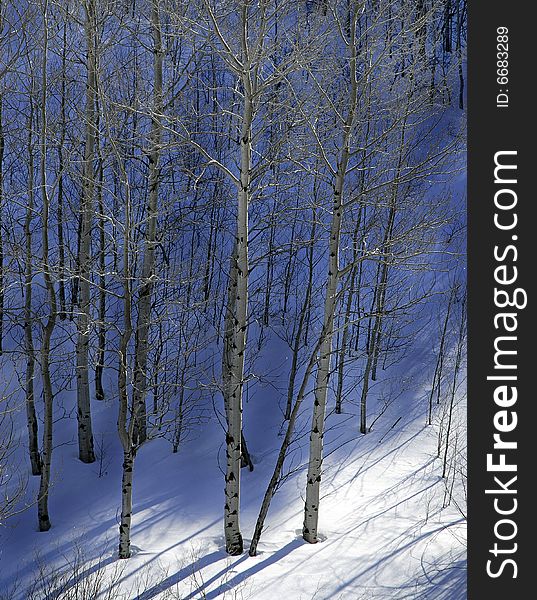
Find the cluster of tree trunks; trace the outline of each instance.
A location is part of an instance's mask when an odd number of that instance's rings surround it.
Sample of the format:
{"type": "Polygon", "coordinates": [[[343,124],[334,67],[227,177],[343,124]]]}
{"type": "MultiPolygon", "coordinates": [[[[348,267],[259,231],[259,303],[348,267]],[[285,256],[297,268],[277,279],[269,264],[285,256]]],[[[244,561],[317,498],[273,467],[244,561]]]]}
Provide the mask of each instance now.
{"type": "MultiPolygon", "coordinates": [[[[130,557],[135,459],[144,444],[156,436],[166,437],[176,454],[190,429],[206,416],[204,401],[218,392],[222,397],[226,458],[223,521],[227,553],[235,556],[244,552],[241,528],[241,468],[254,469],[256,438],[246,445],[243,411],[248,381],[257,378],[256,361],[273,338],[288,344],[289,362],[282,412],[282,438],[248,551],[255,556],[273,496],[287,478],[286,466],[300,418],[310,422],[302,535],[307,542],[317,543],[327,414],[333,397],[336,416],[360,407],[356,430],[366,435],[373,425],[368,404],[385,368],[401,355],[411,336],[405,328],[415,309],[432,296],[433,254],[450,249],[441,229],[455,221],[450,197],[427,198],[434,177],[447,173],[461,138],[438,127],[448,112],[464,106],[465,1],[350,0],[297,3],[290,0],[170,3],[159,0],[138,0],[129,8],[108,0],[88,0],[66,7],[54,0],[39,0],[20,9],[13,0],[0,0],[0,52],[6,51],[0,69],[0,356],[19,341],[31,472],[40,478],[37,506],[40,531],[51,528],[48,504],[54,443],[55,399],[75,381],[78,458],[92,464],[98,456],[93,433],[92,399],[117,402],[122,464],[119,557],[130,557]],[[456,107],[448,106],[455,88],[456,107]]],[[[439,331],[438,353],[428,403],[427,423],[433,424],[435,409],[446,396],[438,449],[447,479],[455,397],[463,362],[464,322],[453,341],[453,314],[462,294],[455,284],[447,293],[448,303],[439,331]],[[455,367],[447,354],[455,343],[455,367]]]]}

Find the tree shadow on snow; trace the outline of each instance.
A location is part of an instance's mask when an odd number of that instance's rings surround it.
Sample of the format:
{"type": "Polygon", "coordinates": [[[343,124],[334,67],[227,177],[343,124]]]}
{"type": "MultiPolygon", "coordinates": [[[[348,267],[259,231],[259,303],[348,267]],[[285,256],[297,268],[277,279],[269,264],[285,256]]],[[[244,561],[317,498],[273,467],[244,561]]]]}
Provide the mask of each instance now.
{"type": "MultiPolygon", "coordinates": [[[[178,571],[139,595],[136,600],[150,600],[156,597],[170,588],[193,576],[197,572],[223,559],[222,551],[215,551],[203,557],[195,562],[184,567],[178,571]]],[[[246,555],[238,560],[235,564],[238,564],[246,555]]],[[[209,585],[210,580],[204,585],[209,585]]],[[[228,568],[226,567],[223,572],[228,568]]]]}
{"type": "Polygon", "coordinates": [[[412,596],[408,596],[415,600],[467,600],[467,564],[465,558],[457,561],[450,566],[439,571],[432,576],[427,575],[427,581],[418,582],[412,596]]]}
{"type": "MultiPolygon", "coordinates": [[[[423,568],[423,573],[402,586],[391,588],[393,593],[397,592],[396,596],[386,591],[383,596],[376,597],[419,600],[461,600],[466,597],[455,594],[466,590],[466,571],[465,567],[466,561],[462,559],[455,561],[450,558],[443,568],[436,567],[433,575],[430,568],[428,572],[423,568]],[[404,595],[407,589],[409,594],[404,595]]],[[[394,559],[415,547],[420,543],[445,530],[447,526],[443,525],[418,535],[411,536],[409,541],[389,551],[387,550],[382,558],[368,566],[340,584],[328,598],[340,598],[339,594],[348,593],[350,589],[359,590],[363,585],[363,581],[378,579],[379,574],[385,566],[389,565],[394,559]]],[[[462,523],[466,520],[462,518],[450,523],[450,527],[462,523]]],[[[375,598],[374,594],[369,593],[364,597],[375,598]]]]}
{"type": "Polygon", "coordinates": [[[397,598],[397,600],[467,600],[467,560],[462,558],[448,565],[435,567],[418,577],[395,589],[384,588],[376,596],[369,593],[368,598],[397,598]]]}
{"type": "Polygon", "coordinates": [[[192,592],[182,598],[182,600],[194,600],[202,596],[206,600],[214,600],[247,580],[252,576],[280,560],[304,543],[301,539],[295,539],[263,560],[253,565],[244,571],[237,573],[228,580],[227,575],[234,572],[235,567],[248,560],[253,560],[245,553],[236,559],[227,556],[221,551],[215,551],[203,557],[199,560],[186,566],[156,585],[142,593],[136,600],[151,600],[167,590],[199,572],[210,565],[224,560],[226,565],[210,578],[201,582],[192,592]],[[211,586],[221,580],[220,585],[212,591],[205,591],[211,586]]]}

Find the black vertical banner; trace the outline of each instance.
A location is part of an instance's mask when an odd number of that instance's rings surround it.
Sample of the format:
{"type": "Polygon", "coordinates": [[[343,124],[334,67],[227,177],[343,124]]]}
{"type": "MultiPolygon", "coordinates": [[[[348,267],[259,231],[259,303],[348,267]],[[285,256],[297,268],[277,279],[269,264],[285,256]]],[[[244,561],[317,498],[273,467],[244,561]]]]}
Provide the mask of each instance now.
{"type": "Polygon", "coordinates": [[[468,545],[468,599],[473,600],[515,599],[533,597],[532,590],[537,571],[533,549],[537,504],[533,489],[537,480],[537,471],[533,465],[537,456],[537,429],[535,418],[537,359],[534,279],[537,275],[536,257],[537,227],[533,218],[536,204],[537,153],[534,135],[537,105],[532,92],[536,77],[534,43],[537,32],[526,3],[493,0],[486,2],[471,2],[469,8],[468,100],[468,327],[468,449],[469,538],[468,545]]]}

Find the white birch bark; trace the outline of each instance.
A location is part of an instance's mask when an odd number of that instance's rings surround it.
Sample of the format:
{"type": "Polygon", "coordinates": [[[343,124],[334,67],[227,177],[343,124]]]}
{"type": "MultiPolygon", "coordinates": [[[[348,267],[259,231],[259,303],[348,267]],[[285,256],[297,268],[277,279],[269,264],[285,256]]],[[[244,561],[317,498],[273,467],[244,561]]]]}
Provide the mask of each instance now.
{"type": "MultiPolygon", "coordinates": [[[[248,44],[248,13],[250,2],[244,0],[241,11],[241,61],[237,60],[233,55],[226,56],[232,68],[240,75],[243,87],[243,100],[240,145],[240,174],[237,182],[237,214],[235,242],[233,252],[236,256],[236,268],[231,268],[230,277],[236,279],[236,285],[232,278],[228,290],[228,309],[230,313],[228,323],[233,323],[232,336],[225,352],[227,363],[224,367],[224,376],[228,377],[229,385],[224,385],[227,424],[226,439],[226,456],[224,529],[227,554],[236,555],[243,553],[243,541],[240,529],[240,488],[242,445],[242,399],[244,379],[244,365],[247,335],[248,284],[249,278],[248,243],[248,214],[251,189],[252,127],[254,112],[254,84],[252,77],[256,80],[257,68],[252,75],[250,51],[248,44]]],[[[214,24],[214,12],[209,8],[211,18],[214,24]]],[[[225,48],[229,50],[227,43],[222,39],[225,48]]],[[[260,32],[259,45],[264,34],[260,32]]]]}
{"type": "Polygon", "coordinates": [[[159,178],[159,167],[162,121],[163,52],[159,8],[159,0],[152,0],[152,9],[151,16],[153,40],[154,70],[153,106],[151,118],[152,124],[150,138],[149,165],[149,198],[147,210],[147,225],[145,235],[145,245],[141,279],[141,289],[139,295],[135,350],[135,366],[133,396],[133,403],[138,406],[137,410],[138,418],[135,427],[135,443],[142,444],[147,438],[146,406],[147,380],[147,369],[149,346],[148,340],[151,314],[151,299],[154,286],[155,250],[158,210],[159,178]]]}
{"type": "Polygon", "coordinates": [[[135,451],[133,447],[133,433],[136,416],[135,410],[128,421],[129,407],[128,378],[128,349],[133,330],[132,323],[132,300],[130,259],[131,231],[131,219],[130,190],[127,177],[122,166],[122,174],[125,185],[125,234],[123,248],[123,304],[124,328],[120,336],[118,354],[118,392],[119,396],[118,427],[118,434],[123,450],[123,455],[121,493],[121,511],[119,531],[119,544],[118,553],[120,559],[130,558],[130,529],[132,517],[132,488],[135,451]]]}
{"type": "Polygon", "coordinates": [[[309,380],[316,363],[317,354],[322,341],[320,337],[311,355],[303,376],[301,385],[297,394],[297,397],[288,419],[286,433],[282,442],[274,470],[270,481],[266,489],[250,545],[249,550],[249,556],[256,556],[258,544],[264,527],[264,523],[270,506],[271,501],[281,481],[284,462],[290,445],[300,407],[304,398],[309,380]]]}
{"type": "MultiPolygon", "coordinates": [[[[106,313],[107,305],[106,301],[107,291],[106,287],[107,283],[105,271],[106,269],[106,245],[105,226],[106,218],[104,212],[104,184],[104,178],[103,155],[102,155],[100,138],[97,126],[96,143],[98,158],[98,181],[97,200],[99,243],[99,254],[98,269],[99,273],[98,296],[98,338],[96,355],[95,374],[95,396],[97,400],[104,400],[105,396],[103,384],[103,377],[106,353],[106,335],[107,331],[106,320],[106,313]]],[[[97,104],[97,114],[99,114],[99,104],[97,104]]]]}
{"type": "Polygon", "coordinates": [[[124,453],[122,468],[121,508],[121,517],[119,529],[119,541],[118,556],[123,559],[130,558],[131,553],[130,546],[130,532],[132,517],[132,488],[135,451],[132,447],[131,450],[124,453]]]}
{"type": "Polygon", "coordinates": [[[320,347],[315,386],[313,416],[310,437],[310,449],[307,480],[303,530],[303,538],[310,543],[317,543],[319,499],[323,450],[324,425],[326,409],[327,390],[332,350],[333,323],[337,300],[337,289],[339,274],[339,248],[342,214],[343,210],[341,201],[344,179],[344,170],[338,173],[334,196],[333,211],[329,247],[329,267],[326,287],[324,308],[323,327],[321,334],[323,340],[320,347]]]}
{"type": "Polygon", "coordinates": [[[145,439],[145,397],[147,385],[146,373],[148,350],[148,335],[154,262],[158,202],[159,156],[160,148],[162,104],[162,65],[163,61],[159,7],[159,0],[153,0],[151,17],[154,43],[154,102],[152,119],[149,180],[149,191],[148,222],[145,239],[146,243],[142,273],[143,287],[138,302],[138,318],[136,332],[134,377],[132,399],[129,412],[128,375],[128,346],[133,333],[132,320],[132,310],[133,296],[131,287],[132,273],[130,256],[131,246],[131,204],[128,177],[123,166],[121,170],[125,189],[126,202],[125,211],[125,234],[123,255],[124,271],[124,329],[120,337],[118,382],[119,398],[118,432],[123,451],[121,494],[121,514],[120,518],[118,556],[122,559],[130,558],[131,553],[130,534],[133,508],[132,497],[134,464],[139,446],[145,439]]]}
{"type": "Polygon", "coordinates": [[[339,251],[341,228],[343,213],[343,198],[345,179],[350,153],[350,146],[357,102],[357,87],[356,68],[357,64],[356,31],[358,13],[356,10],[351,21],[349,46],[350,54],[350,86],[347,116],[343,127],[342,144],[335,177],[329,247],[328,270],[325,295],[323,324],[314,392],[314,402],[312,423],[310,435],[310,448],[304,513],[303,538],[310,543],[316,543],[318,539],[318,518],[321,476],[322,472],[324,426],[326,410],[327,390],[332,351],[333,324],[337,300],[337,291],[339,276],[339,251]]]}
{"type": "MultiPolygon", "coordinates": [[[[34,104],[32,96],[30,102],[30,113],[28,129],[28,151],[29,155],[28,174],[28,200],[24,223],[25,245],[24,308],[24,335],[26,358],[25,385],[26,410],[30,460],[32,475],[41,475],[41,459],[38,444],[38,423],[35,408],[34,388],[35,366],[35,349],[33,335],[32,301],[33,293],[32,282],[33,278],[32,255],[32,246],[33,240],[31,224],[35,208],[33,142],[33,122],[34,104]]],[[[30,94],[33,94],[34,82],[32,77],[30,94]]]]}
{"type": "Polygon", "coordinates": [[[57,207],[57,226],[58,248],[58,274],[59,284],[58,288],[59,304],[59,318],[64,321],[67,317],[65,281],[65,261],[64,210],[64,172],[65,168],[64,149],[67,125],[66,120],[66,83],[67,75],[66,71],[67,59],[67,20],[63,25],[63,43],[62,52],[61,85],[60,116],[61,126],[60,139],[57,147],[58,165],[59,172],[58,176],[57,207]]]}
{"type": "Polygon", "coordinates": [[[38,497],[38,522],[40,531],[48,531],[51,526],[48,509],[51,462],[53,447],[53,402],[54,398],[50,370],[50,347],[57,316],[57,306],[56,295],[50,269],[49,258],[49,239],[48,228],[50,204],[47,186],[47,174],[46,165],[47,147],[46,143],[47,131],[47,115],[46,111],[48,34],[48,0],[44,0],[43,19],[44,43],[43,49],[41,109],[40,154],[40,165],[42,204],[42,258],[43,274],[48,297],[49,315],[43,329],[41,352],[41,372],[43,384],[44,415],[41,476],[38,497]]]}
{"type": "Polygon", "coordinates": [[[95,0],[87,0],[84,6],[86,14],[85,23],[85,30],[87,49],[87,74],[85,119],[86,137],[85,141],[83,194],[81,210],[81,232],[79,262],[79,298],[78,335],[76,347],[77,387],[77,407],[79,458],[82,462],[91,463],[95,461],[91,416],[89,373],[90,304],[91,254],[91,245],[93,214],[94,172],[93,164],[95,145],[95,99],[96,77],[95,34],[95,0]]]}
{"type": "Polygon", "coordinates": [[[243,77],[244,93],[243,121],[241,134],[240,181],[238,185],[237,204],[236,261],[236,287],[230,286],[229,290],[233,316],[233,342],[228,350],[229,368],[229,383],[227,403],[226,464],[224,526],[227,552],[233,556],[243,552],[243,542],[239,524],[240,496],[242,414],[242,398],[247,325],[248,281],[249,270],[248,259],[248,210],[250,191],[251,147],[251,128],[253,116],[253,103],[250,77],[247,72],[243,77]]]}

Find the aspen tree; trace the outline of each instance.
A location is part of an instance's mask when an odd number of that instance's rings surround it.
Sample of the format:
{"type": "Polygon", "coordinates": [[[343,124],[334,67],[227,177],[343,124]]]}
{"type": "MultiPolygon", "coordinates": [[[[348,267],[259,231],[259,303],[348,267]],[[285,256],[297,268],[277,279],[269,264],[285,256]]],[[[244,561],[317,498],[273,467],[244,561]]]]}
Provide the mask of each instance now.
{"type": "Polygon", "coordinates": [[[336,414],[341,414],[343,401],[343,390],[345,361],[348,350],[351,327],[350,321],[354,298],[360,294],[360,279],[362,263],[359,259],[360,253],[362,249],[362,240],[359,235],[362,225],[362,216],[366,209],[360,205],[353,238],[353,263],[348,280],[348,285],[347,298],[343,320],[341,340],[337,357],[337,382],[335,410],[336,414]],[[358,275],[358,291],[355,288],[358,275]]]}
{"type": "Polygon", "coordinates": [[[443,373],[443,366],[445,355],[445,347],[448,330],[448,325],[450,320],[452,304],[455,298],[457,288],[456,286],[452,286],[445,315],[440,338],[440,343],[437,360],[436,362],[431,389],[429,396],[429,403],[427,424],[432,425],[433,398],[437,393],[437,403],[440,403],[441,381],[443,373]]]}
{"type": "Polygon", "coordinates": [[[35,350],[33,334],[33,313],[32,309],[33,287],[33,249],[32,222],[35,208],[34,167],[34,77],[32,74],[31,78],[29,99],[28,136],[27,150],[28,154],[28,197],[24,220],[25,254],[24,295],[24,337],[26,357],[25,388],[25,399],[29,446],[29,452],[32,475],[41,475],[41,460],[38,444],[38,423],[35,408],[34,388],[35,370],[35,350]]]}
{"type": "Polygon", "coordinates": [[[256,5],[250,0],[242,0],[240,7],[240,46],[237,52],[233,52],[232,47],[222,34],[215,13],[206,0],[204,4],[220,45],[220,54],[230,70],[240,79],[242,99],[239,142],[240,146],[239,175],[235,180],[237,191],[237,211],[235,240],[231,260],[232,265],[229,278],[227,308],[227,349],[222,359],[228,363],[223,368],[229,383],[224,387],[227,423],[226,444],[226,455],[227,459],[225,496],[224,525],[227,552],[232,555],[243,553],[243,542],[239,524],[240,502],[240,472],[242,460],[248,461],[242,450],[243,431],[242,426],[242,399],[244,379],[244,363],[246,348],[246,336],[248,324],[248,282],[249,278],[248,239],[249,235],[248,214],[253,191],[252,155],[255,149],[253,142],[253,123],[259,107],[259,98],[261,94],[270,90],[295,68],[290,60],[266,78],[261,78],[261,70],[267,58],[268,33],[276,14],[269,11],[269,2],[263,1],[256,5]]]}
{"type": "Polygon", "coordinates": [[[153,103],[151,109],[151,124],[149,159],[149,200],[146,214],[147,226],[144,238],[145,244],[142,271],[142,285],[138,298],[138,319],[135,327],[133,321],[134,295],[132,285],[134,270],[132,252],[134,240],[132,234],[134,230],[131,188],[124,160],[115,142],[112,143],[125,195],[125,213],[123,251],[123,330],[120,335],[118,355],[119,362],[118,379],[119,403],[118,432],[123,451],[121,495],[121,508],[118,556],[123,559],[131,557],[130,536],[133,506],[132,499],[133,473],[137,454],[141,444],[147,439],[145,402],[147,389],[148,335],[151,313],[151,300],[155,264],[154,259],[158,210],[160,144],[162,131],[162,99],[163,53],[159,0],[151,0],[151,29],[153,40],[153,103]],[[133,334],[135,338],[133,382],[129,385],[129,346],[133,334]],[[133,390],[129,402],[129,387],[133,390]]]}
{"type": "Polygon", "coordinates": [[[237,45],[226,38],[219,16],[208,0],[203,0],[204,15],[214,36],[216,51],[231,74],[239,80],[241,87],[241,105],[239,111],[239,138],[238,177],[189,135],[188,140],[208,162],[221,170],[234,184],[237,191],[234,242],[230,260],[230,273],[228,279],[228,294],[226,304],[226,318],[222,373],[224,381],[224,400],[227,426],[226,437],[226,458],[224,528],[227,553],[233,555],[241,554],[243,550],[243,541],[239,523],[240,509],[240,484],[242,452],[242,402],[244,379],[244,367],[248,322],[248,285],[250,268],[248,254],[249,224],[249,207],[252,195],[252,177],[253,123],[258,107],[260,94],[275,83],[282,73],[276,73],[263,82],[260,71],[266,56],[266,44],[269,14],[269,3],[264,0],[257,5],[251,0],[241,0],[238,12],[240,32],[237,45]]]}
{"type": "Polygon", "coordinates": [[[64,147],[66,139],[66,108],[67,96],[66,85],[67,75],[66,71],[67,53],[67,18],[63,25],[63,36],[61,78],[60,123],[61,130],[57,148],[58,162],[57,205],[58,270],[58,282],[59,318],[64,321],[67,316],[65,282],[66,275],[65,270],[64,212],[64,174],[65,166],[64,147]]]}
{"type": "MultiPolygon", "coordinates": [[[[3,96],[1,88],[0,91],[0,356],[3,352],[4,324],[4,300],[5,296],[4,267],[4,248],[3,231],[4,189],[4,163],[5,141],[3,121],[3,96]]],[[[2,6],[0,2],[0,33],[2,32],[3,26],[2,6]]]]}
{"type": "Polygon", "coordinates": [[[48,503],[53,443],[53,404],[54,396],[50,368],[50,345],[57,318],[57,305],[56,294],[51,272],[49,252],[49,233],[48,226],[50,210],[50,203],[47,180],[47,73],[48,37],[48,0],[43,0],[43,49],[41,83],[40,112],[40,188],[42,199],[41,225],[42,229],[42,267],[48,298],[49,313],[43,329],[40,357],[43,387],[44,415],[41,476],[38,497],[38,518],[40,531],[46,531],[50,529],[51,525],[48,508],[48,503]]]}
{"type": "Polygon", "coordinates": [[[448,453],[450,445],[452,433],[453,417],[457,390],[457,386],[459,379],[461,370],[463,366],[463,353],[465,345],[467,328],[466,301],[466,291],[465,289],[460,300],[460,306],[459,325],[455,354],[455,359],[453,369],[451,388],[449,394],[449,399],[448,418],[445,435],[443,461],[442,478],[446,477],[448,466],[448,453]]]}
{"type": "Polygon", "coordinates": [[[99,241],[98,278],[98,327],[97,346],[95,366],[95,396],[97,400],[103,400],[105,396],[103,385],[103,379],[106,351],[107,323],[106,324],[107,310],[107,305],[106,298],[107,294],[106,285],[106,249],[105,226],[106,220],[104,198],[104,161],[103,150],[101,147],[101,137],[99,132],[100,126],[100,114],[101,110],[99,96],[96,100],[97,113],[96,142],[98,161],[97,194],[97,206],[99,241]]]}
{"type": "Polygon", "coordinates": [[[456,41],[455,45],[456,49],[457,65],[459,83],[458,106],[462,111],[464,108],[464,96],[465,84],[463,58],[463,45],[462,40],[464,33],[467,9],[466,0],[456,0],[456,41]]]}
{"type": "Polygon", "coordinates": [[[130,187],[123,165],[119,165],[125,192],[125,214],[123,248],[123,329],[120,335],[118,353],[118,386],[119,400],[118,423],[118,433],[123,452],[121,491],[121,514],[120,518],[118,556],[123,559],[130,557],[130,533],[132,518],[132,492],[134,464],[137,452],[137,447],[133,442],[135,424],[137,419],[137,410],[140,405],[133,405],[129,420],[129,398],[128,353],[129,343],[133,333],[132,316],[132,278],[130,253],[131,249],[131,234],[132,224],[130,187]]]}
{"type": "Polygon", "coordinates": [[[310,245],[308,249],[308,274],[306,290],[303,303],[300,312],[292,349],[292,358],[287,391],[287,402],[284,416],[285,420],[290,420],[292,411],[295,388],[295,382],[298,369],[300,349],[303,343],[304,332],[306,324],[306,320],[311,307],[311,300],[313,288],[314,262],[314,254],[317,223],[317,206],[312,209],[312,222],[310,236],[310,245]]]}
{"type": "Polygon", "coordinates": [[[151,316],[151,303],[155,277],[155,251],[159,202],[160,150],[162,132],[163,92],[163,51],[159,0],[151,0],[151,24],[153,40],[153,106],[151,112],[150,148],[148,153],[149,165],[149,196],[146,217],[145,243],[141,279],[141,288],[138,295],[138,307],[135,334],[135,364],[133,394],[133,402],[138,405],[137,411],[138,419],[135,429],[135,436],[137,443],[142,444],[147,438],[146,403],[149,342],[149,328],[151,316]]]}
{"type": "Polygon", "coordinates": [[[286,432],[280,448],[274,470],[264,495],[259,514],[257,519],[249,549],[249,556],[257,556],[257,549],[271,501],[278,488],[281,483],[283,466],[291,443],[300,408],[306,395],[307,386],[317,361],[317,354],[322,343],[322,335],[318,340],[311,354],[303,376],[299,390],[288,420],[286,432]]]}
{"type": "Polygon", "coordinates": [[[357,41],[357,23],[363,8],[356,3],[352,12],[348,44],[349,58],[349,94],[347,102],[347,112],[342,130],[341,150],[338,158],[336,171],[332,171],[334,180],[332,207],[332,218],[329,239],[329,247],[328,270],[325,290],[324,311],[314,395],[313,415],[310,436],[310,445],[304,513],[303,538],[310,543],[318,542],[318,517],[322,463],[324,428],[328,383],[332,350],[332,335],[337,302],[337,291],[340,272],[339,260],[341,227],[344,207],[345,180],[350,153],[351,139],[354,125],[358,99],[357,58],[358,54],[357,41]]]}
{"type": "MultiPolygon", "coordinates": [[[[4,260],[4,224],[3,220],[4,206],[4,165],[5,147],[4,116],[3,109],[4,103],[3,84],[2,80],[4,75],[3,71],[4,67],[0,71],[0,356],[2,355],[4,343],[4,315],[5,293],[4,260]]],[[[0,1],[0,35],[6,39],[6,46],[8,46],[9,34],[4,34],[5,10],[4,2],[0,1]]],[[[0,48],[0,52],[4,52],[8,49],[0,48]]]]}
{"type": "Polygon", "coordinates": [[[94,200],[95,178],[94,169],[96,114],[95,110],[97,69],[96,56],[96,9],[95,0],[85,0],[84,4],[85,18],[84,25],[86,44],[87,73],[85,117],[85,145],[83,167],[83,194],[81,206],[81,227],[79,261],[79,312],[77,325],[78,333],[76,348],[77,388],[77,406],[79,457],[82,462],[91,463],[95,461],[91,414],[89,371],[89,349],[91,322],[90,305],[91,257],[91,245],[94,208],[94,200]]]}

